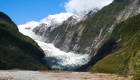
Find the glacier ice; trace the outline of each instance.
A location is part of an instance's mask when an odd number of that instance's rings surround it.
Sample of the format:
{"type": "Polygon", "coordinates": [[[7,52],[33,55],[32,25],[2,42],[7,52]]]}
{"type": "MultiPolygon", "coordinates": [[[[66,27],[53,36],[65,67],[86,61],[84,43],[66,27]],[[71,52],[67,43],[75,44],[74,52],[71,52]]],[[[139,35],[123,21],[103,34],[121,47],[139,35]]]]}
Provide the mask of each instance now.
{"type": "MultiPolygon", "coordinates": [[[[89,60],[88,59],[88,54],[78,54],[71,52],[67,52],[69,53],[60,50],[53,45],[54,44],[46,43],[40,39],[43,37],[35,35],[32,31],[38,24],[39,26],[39,22],[31,21],[33,22],[27,22],[29,23],[23,24],[18,26],[20,32],[25,35],[30,37],[35,40],[38,44],[43,50],[46,56],[45,55],[45,59],[44,57],[43,60],[47,66],[51,68],[51,69],[64,70],[73,70],[77,68],[82,65],[86,64],[89,60]]],[[[70,15],[72,14],[67,14],[70,15]]],[[[55,17],[54,15],[53,17],[55,17]]],[[[65,19],[64,17],[63,19],[65,19]]],[[[42,21],[44,21],[43,19],[42,21]]]]}

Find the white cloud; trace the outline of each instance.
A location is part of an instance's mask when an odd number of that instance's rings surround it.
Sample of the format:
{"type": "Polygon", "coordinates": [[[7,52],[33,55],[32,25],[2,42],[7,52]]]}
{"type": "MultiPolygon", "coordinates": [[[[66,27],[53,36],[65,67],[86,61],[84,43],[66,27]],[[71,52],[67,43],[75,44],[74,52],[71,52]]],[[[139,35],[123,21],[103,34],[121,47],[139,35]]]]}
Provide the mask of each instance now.
{"type": "Polygon", "coordinates": [[[110,4],[113,0],[70,0],[64,4],[64,6],[67,12],[69,12],[76,13],[74,12],[78,13],[83,11],[87,11],[91,10],[95,8],[99,8],[100,9],[106,5],[110,4]]]}

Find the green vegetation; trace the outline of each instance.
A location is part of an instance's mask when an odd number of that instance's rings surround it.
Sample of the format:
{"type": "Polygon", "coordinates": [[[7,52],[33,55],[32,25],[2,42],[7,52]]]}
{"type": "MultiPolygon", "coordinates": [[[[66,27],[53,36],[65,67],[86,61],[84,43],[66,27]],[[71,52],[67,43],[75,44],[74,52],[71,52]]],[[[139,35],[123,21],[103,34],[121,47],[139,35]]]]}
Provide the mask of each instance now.
{"type": "Polygon", "coordinates": [[[133,57],[131,57],[129,65],[129,67],[130,73],[129,71],[130,75],[134,76],[134,79],[136,80],[140,80],[140,51],[138,50],[135,54],[135,56],[133,57]]]}
{"type": "Polygon", "coordinates": [[[138,70],[140,66],[139,65],[139,51],[138,51],[140,48],[140,14],[137,14],[139,15],[133,17],[126,20],[121,23],[118,24],[115,28],[113,32],[110,36],[109,39],[115,39],[116,41],[120,39],[121,37],[121,42],[120,42],[118,47],[110,54],[103,59],[97,62],[90,70],[90,72],[95,73],[93,72],[109,73],[113,73],[123,75],[134,74],[132,75],[140,76],[139,70],[138,70]],[[137,70],[139,71],[136,71],[137,70]]]}
{"type": "Polygon", "coordinates": [[[10,69],[17,68],[21,69],[36,70],[47,70],[47,67],[43,64],[42,59],[45,55],[42,50],[37,44],[37,43],[30,38],[21,34],[18,30],[17,27],[8,16],[1,12],[0,13],[0,69],[10,69]]]}
{"type": "Polygon", "coordinates": [[[80,24],[84,25],[85,27],[85,28],[81,37],[81,40],[80,41],[82,45],[81,46],[81,50],[80,50],[82,53],[82,49],[86,48],[88,46],[92,43],[93,39],[99,35],[101,29],[103,29],[102,35],[100,36],[104,36],[109,28],[110,27],[111,27],[115,20],[115,17],[116,13],[117,13],[126,7],[129,3],[130,2],[121,3],[123,2],[118,1],[114,1],[114,2],[100,10],[90,18],[85,21],[81,22],[80,24]]]}

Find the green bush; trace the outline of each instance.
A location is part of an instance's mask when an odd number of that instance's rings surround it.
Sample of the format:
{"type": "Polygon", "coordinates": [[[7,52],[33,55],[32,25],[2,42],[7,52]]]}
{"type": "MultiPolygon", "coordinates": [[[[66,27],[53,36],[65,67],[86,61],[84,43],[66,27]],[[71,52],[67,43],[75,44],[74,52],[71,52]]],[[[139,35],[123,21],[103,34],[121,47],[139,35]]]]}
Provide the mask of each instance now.
{"type": "Polygon", "coordinates": [[[134,57],[131,57],[129,65],[129,71],[130,75],[134,76],[134,79],[136,80],[140,80],[140,51],[138,50],[135,55],[134,57]]]}

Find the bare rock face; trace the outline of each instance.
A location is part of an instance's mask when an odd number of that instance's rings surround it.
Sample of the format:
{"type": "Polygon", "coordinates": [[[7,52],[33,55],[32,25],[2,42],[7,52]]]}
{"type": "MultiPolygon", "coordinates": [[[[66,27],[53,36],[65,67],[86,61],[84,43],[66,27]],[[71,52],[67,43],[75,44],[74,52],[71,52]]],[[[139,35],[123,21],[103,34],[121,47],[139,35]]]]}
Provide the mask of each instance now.
{"type": "Polygon", "coordinates": [[[66,32],[66,33],[63,37],[62,39],[56,40],[55,44],[56,46],[57,47],[64,51],[69,52],[70,51],[77,52],[80,48],[80,43],[79,42],[81,38],[83,30],[84,30],[84,26],[82,25],[80,25],[77,30],[76,28],[75,30],[66,32]]]}
{"type": "Polygon", "coordinates": [[[116,23],[118,23],[127,19],[130,17],[131,17],[140,13],[140,0],[134,0],[132,4],[131,2],[130,5],[123,10],[118,13],[117,13],[115,17],[116,17],[116,23]]]}

